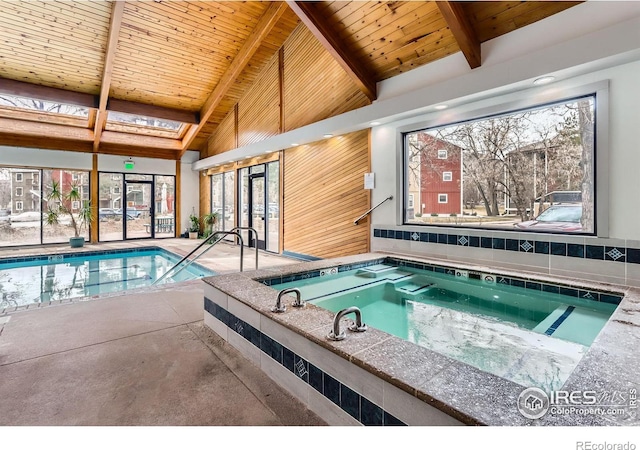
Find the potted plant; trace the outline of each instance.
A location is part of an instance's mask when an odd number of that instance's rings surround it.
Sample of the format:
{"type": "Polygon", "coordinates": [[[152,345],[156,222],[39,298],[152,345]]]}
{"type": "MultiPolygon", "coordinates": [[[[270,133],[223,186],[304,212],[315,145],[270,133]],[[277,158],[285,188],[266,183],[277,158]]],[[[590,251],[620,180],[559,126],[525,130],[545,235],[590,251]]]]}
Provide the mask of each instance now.
{"type": "Polygon", "coordinates": [[[46,197],[47,203],[47,210],[45,213],[45,220],[47,224],[52,225],[59,224],[61,216],[69,216],[72,227],[74,231],[74,236],[69,239],[70,246],[75,248],[84,246],[85,238],[80,234],[91,221],[93,216],[89,200],[83,200],[80,188],[77,184],[72,184],[67,192],[63,192],[59,182],[53,181],[49,192],[46,197]]]}
{"type": "Polygon", "coordinates": [[[203,223],[205,226],[205,237],[206,237],[210,236],[213,232],[213,226],[217,223],[219,215],[217,211],[214,211],[207,214],[203,217],[203,223]]]}
{"type": "Polygon", "coordinates": [[[196,216],[194,212],[192,212],[189,217],[190,222],[189,235],[189,239],[197,239],[200,227],[200,224],[198,216],[196,216]]]}

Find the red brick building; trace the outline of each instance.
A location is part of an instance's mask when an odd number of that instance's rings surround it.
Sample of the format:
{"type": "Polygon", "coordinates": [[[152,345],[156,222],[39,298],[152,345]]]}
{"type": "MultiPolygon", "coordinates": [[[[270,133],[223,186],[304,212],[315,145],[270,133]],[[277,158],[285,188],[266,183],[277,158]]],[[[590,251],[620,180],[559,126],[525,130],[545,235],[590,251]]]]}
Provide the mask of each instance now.
{"type": "Polygon", "coordinates": [[[425,214],[462,214],[462,150],[458,147],[440,140],[426,133],[418,133],[417,137],[420,148],[420,204],[414,209],[425,214]]]}

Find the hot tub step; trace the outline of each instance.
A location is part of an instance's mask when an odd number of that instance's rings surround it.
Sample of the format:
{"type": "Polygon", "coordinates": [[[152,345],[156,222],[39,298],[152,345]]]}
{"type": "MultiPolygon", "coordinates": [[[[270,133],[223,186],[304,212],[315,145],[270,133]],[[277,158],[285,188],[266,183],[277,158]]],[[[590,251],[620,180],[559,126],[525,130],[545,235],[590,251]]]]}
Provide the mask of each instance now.
{"type": "Polygon", "coordinates": [[[598,332],[607,320],[607,316],[605,313],[571,305],[563,305],[556,309],[532,330],[552,337],[582,344],[588,346],[595,338],[598,332]]]}
{"type": "Polygon", "coordinates": [[[388,272],[393,271],[397,269],[397,267],[391,266],[384,264],[378,264],[370,266],[358,270],[357,275],[375,278],[383,274],[387,274],[388,272]]]}
{"type": "Polygon", "coordinates": [[[427,291],[433,287],[434,283],[427,282],[423,283],[415,283],[411,282],[400,287],[396,287],[396,291],[400,292],[407,295],[417,295],[427,291]]]}

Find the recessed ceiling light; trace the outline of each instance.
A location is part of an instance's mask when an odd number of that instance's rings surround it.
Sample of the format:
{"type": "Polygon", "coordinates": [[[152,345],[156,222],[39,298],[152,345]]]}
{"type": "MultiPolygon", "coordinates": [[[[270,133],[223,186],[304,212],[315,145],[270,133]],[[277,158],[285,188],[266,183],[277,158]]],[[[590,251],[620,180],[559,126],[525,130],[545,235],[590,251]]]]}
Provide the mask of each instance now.
{"type": "Polygon", "coordinates": [[[374,122],[370,122],[370,125],[375,126],[380,125],[380,122],[376,121],[372,121],[374,122]]]}
{"type": "Polygon", "coordinates": [[[434,108],[438,110],[442,110],[447,108],[449,106],[445,104],[439,104],[441,105],[436,105],[434,108]]]}
{"type": "Polygon", "coordinates": [[[546,84],[551,82],[556,79],[555,78],[554,76],[545,76],[538,78],[533,81],[533,84],[538,85],[546,84]]]}
{"type": "Polygon", "coordinates": [[[292,143],[291,146],[294,147],[300,145],[297,143],[292,143]]]}
{"type": "Polygon", "coordinates": [[[330,138],[334,136],[331,134],[327,134],[329,133],[323,135],[324,138],[330,138]]]}

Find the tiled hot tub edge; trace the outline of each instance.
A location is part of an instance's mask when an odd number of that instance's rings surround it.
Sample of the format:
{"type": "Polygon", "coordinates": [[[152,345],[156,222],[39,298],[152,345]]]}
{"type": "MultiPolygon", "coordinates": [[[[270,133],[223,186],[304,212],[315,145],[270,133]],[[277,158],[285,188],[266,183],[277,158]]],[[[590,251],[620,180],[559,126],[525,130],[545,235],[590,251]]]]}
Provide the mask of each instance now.
{"type": "MultiPolygon", "coordinates": [[[[517,397],[524,387],[440,355],[372,328],[366,333],[351,333],[345,341],[336,343],[324,339],[332,323],[333,314],[312,305],[297,311],[290,307],[285,314],[274,314],[270,310],[276,303],[277,291],[261,284],[263,280],[288,279],[291,275],[309,273],[332,267],[346,268],[379,263],[386,257],[398,258],[398,255],[365,254],[352,257],[304,263],[289,267],[263,270],[206,279],[205,323],[242,352],[274,379],[311,407],[322,397],[349,418],[357,416],[360,423],[376,424],[404,422],[411,425],[442,424],[442,410],[447,414],[446,421],[470,424],[503,425],[529,425],[533,423],[520,415],[516,407],[517,397]],[[383,383],[382,393],[372,393],[372,388],[357,380],[363,376],[377,379],[370,385],[383,383]],[[309,380],[329,378],[328,396],[309,380]],[[406,404],[408,400],[432,409],[436,414],[421,413],[406,404]],[[396,389],[399,393],[396,397],[405,397],[403,403],[384,395],[396,389]],[[282,332],[291,334],[285,342],[274,335],[282,332]],[[355,373],[345,376],[345,367],[356,369],[355,373]],[[292,387],[293,380],[305,386],[292,387]],[[319,360],[318,349],[326,352],[319,360]],[[303,378],[296,372],[299,368],[304,374],[303,378]],[[264,335],[266,346],[260,342],[264,335]],[[400,353],[404,358],[394,358],[400,353]]],[[[593,283],[586,288],[619,294],[627,289],[610,289],[605,285],[593,283]]],[[[545,282],[571,286],[571,281],[550,277],[545,282]]],[[[523,279],[523,273],[513,273],[513,279],[523,279]]],[[[330,415],[329,424],[335,419],[335,409],[330,415]]],[[[448,261],[442,261],[448,266],[456,266],[448,261]]],[[[293,296],[284,303],[291,304],[293,296]]]]}

